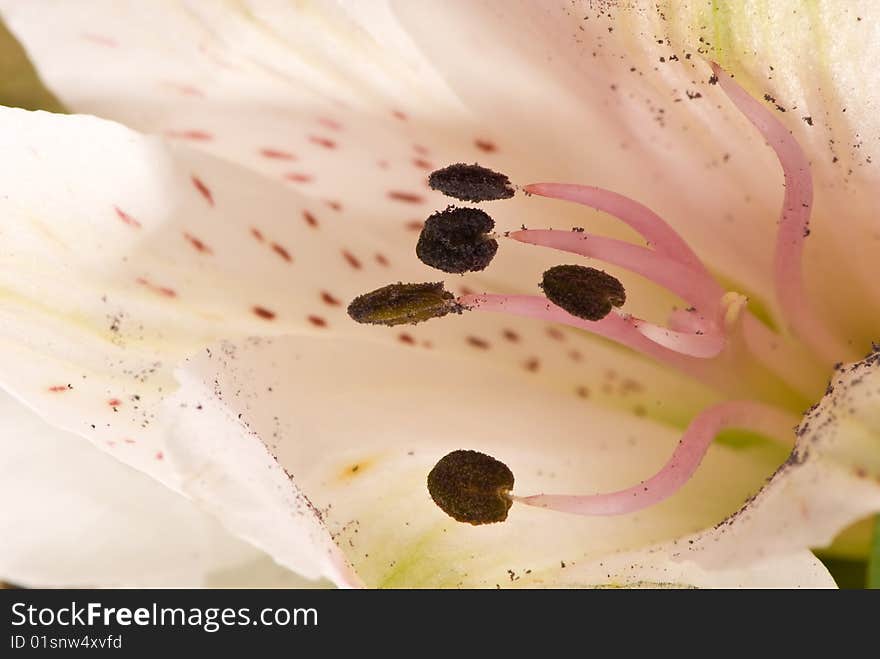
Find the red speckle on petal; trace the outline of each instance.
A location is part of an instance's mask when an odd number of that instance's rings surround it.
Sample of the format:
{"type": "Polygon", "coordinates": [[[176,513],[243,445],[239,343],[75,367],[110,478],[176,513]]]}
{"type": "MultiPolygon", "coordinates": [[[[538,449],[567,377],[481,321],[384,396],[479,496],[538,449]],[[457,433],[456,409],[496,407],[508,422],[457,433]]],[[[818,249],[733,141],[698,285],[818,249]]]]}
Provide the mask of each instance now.
{"type": "Polygon", "coordinates": [[[272,249],[287,262],[292,262],[292,257],[288,251],[282,246],[276,243],[272,243],[272,249]]]}
{"type": "Polygon", "coordinates": [[[504,329],[502,333],[503,337],[508,341],[515,343],[519,342],[520,337],[517,333],[512,330],[508,329],[504,329]]]}
{"type": "Polygon", "coordinates": [[[381,160],[377,161],[377,166],[381,169],[388,169],[390,165],[388,161],[386,160],[381,160]]]}
{"type": "Polygon", "coordinates": [[[489,342],[481,338],[473,336],[467,336],[466,339],[467,343],[473,347],[484,350],[489,349],[490,345],[489,342]]]}
{"type": "Polygon", "coordinates": [[[392,110],[392,115],[397,119],[402,121],[406,121],[408,117],[407,116],[403,111],[398,110],[394,109],[396,110],[392,110]]]}
{"type": "Polygon", "coordinates": [[[252,236],[259,242],[264,242],[264,237],[262,233],[259,229],[252,227],[250,231],[252,236]]]}
{"type": "Polygon", "coordinates": [[[308,320],[313,326],[323,328],[327,326],[327,321],[323,318],[319,316],[315,315],[309,315],[307,318],[308,320]]]}
{"type": "Polygon", "coordinates": [[[211,207],[214,205],[213,195],[210,189],[201,179],[194,175],[192,175],[191,180],[194,186],[211,207]]]}
{"type": "Polygon", "coordinates": [[[82,38],[93,43],[106,47],[113,48],[117,48],[119,45],[115,39],[104,35],[93,33],[82,33],[82,38]]]}
{"type": "Polygon", "coordinates": [[[252,312],[259,317],[266,320],[273,320],[276,316],[275,312],[269,310],[265,308],[258,306],[252,307],[252,312]]]}
{"type": "Polygon", "coordinates": [[[295,155],[286,151],[269,148],[264,148],[259,151],[261,156],[269,159],[291,161],[296,159],[295,155]]]}
{"type": "Polygon", "coordinates": [[[585,399],[589,397],[590,393],[589,389],[585,386],[581,386],[576,389],[576,394],[580,397],[585,399]]]}
{"type": "Polygon", "coordinates": [[[406,203],[424,203],[424,197],[419,194],[408,192],[392,190],[387,193],[387,195],[390,199],[406,203]]]}
{"type": "Polygon", "coordinates": [[[58,393],[67,391],[73,388],[69,385],[55,385],[48,387],[48,391],[54,393],[58,393]]]}
{"type": "Polygon", "coordinates": [[[155,455],[155,459],[161,461],[164,459],[164,455],[162,451],[158,451],[155,455]]]}
{"type": "Polygon", "coordinates": [[[410,335],[406,333],[402,333],[398,335],[399,341],[405,344],[410,345],[414,345],[416,342],[414,338],[410,335]]]}
{"type": "Polygon", "coordinates": [[[288,181],[300,183],[308,183],[313,181],[313,176],[304,173],[292,172],[284,174],[284,179],[288,181]]]}
{"type": "Polygon", "coordinates": [[[119,219],[126,224],[135,228],[139,228],[142,226],[140,222],[124,211],[117,206],[114,206],[114,209],[119,219]]]}
{"type": "Polygon", "coordinates": [[[421,155],[426,156],[429,154],[429,150],[425,147],[421,145],[417,144],[413,145],[413,150],[417,153],[421,155]]]}
{"type": "Polygon", "coordinates": [[[418,168],[423,170],[430,171],[434,169],[433,165],[428,161],[424,159],[420,158],[415,158],[412,162],[414,166],[418,168]]]}
{"type": "Polygon", "coordinates": [[[167,137],[177,139],[185,139],[195,141],[210,141],[214,138],[213,134],[204,131],[196,130],[169,130],[164,133],[167,137]]]}
{"type": "Polygon", "coordinates": [[[316,217],[308,210],[303,210],[303,217],[305,221],[310,227],[317,228],[319,223],[316,217]]]}
{"type": "Polygon", "coordinates": [[[547,327],[546,330],[547,335],[551,338],[558,341],[565,341],[565,336],[563,332],[557,328],[553,327],[547,327]]]}
{"type": "Polygon", "coordinates": [[[324,303],[330,306],[338,306],[342,303],[338,299],[328,292],[322,290],[321,294],[321,298],[324,303]]]}
{"type": "Polygon", "coordinates": [[[177,296],[177,292],[170,288],[156,285],[144,278],[137,278],[137,283],[146,287],[152,291],[163,296],[172,298],[177,296]]]}
{"type": "Polygon", "coordinates": [[[342,250],[342,255],[351,267],[358,270],[362,268],[361,262],[352,254],[346,250],[342,250]]]}
{"type": "Polygon", "coordinates": [[[460,289],[462,295],[474,295],[475,291],[472,289],[466,286],[461,286],[460,289]]]}
{"type": "Polygon", "coordinates": [[[135,440],[128,438],[124,438],[123,441],[124,443],[129,444],[135,444],[136,442],[135,440]]]}
{"type": "Polygon", "coordinates": [[[579,351],[575,350],[571,350],[568,354],[570,358],[574,361],[579,362],[582,360],[582,355],[579,351]]]}
{"type": "Polygon", "coordinates": [[[424,226],[424,222],[419,220],[412,220],[407,222],[405,226],[407,230],[412,231],[421,231],[424,226]]]}
{"type": "Polygon", "coordinates": [[[318,118],[318,123],[325,127],[336,131],[340,131],[343,127],[341,123],[333,119],[324,117],[318,118]]]}
{"type": "Polygon", "coordinates": [[[116,408],[122,405],[122,401],[120,399],[116,398],[112,398],[107,401],[107,403],[110,407],[115,408],[116,408]]]}
{"type": "Polygon", "coordinates": [[[198,251],[207,254],[211,254],[212,250],[202,241],[198,238],[191,234],[184,232],[184,238],[198,251]]]}
{"type": "Polygon", "coordinates": [[[375,259],[378,264],[383,267],[389,267],[390,263],[386,257],[380,253],[375,254],[375,259]]]}
{"type": "Polygon", "coordinates": [[[532,372],[537,372],[540,367],[540,361],[536,358],[532,357],[525,362],[523,366],[527,371],[532,372]]]}
{"type": "Polygon", "coordinates": [[[333,140],[327,137],[311,135],[308,139],[312,143],[325,148],[330,149],[334,149],[337,147],[337,143],[333,140]]]}
{"type": "Polygon", "coordinates": [[[478,139],[480,138],[474,140],[474,145],[483,152],[490,153],[497,151],[497,147],[495,143],[489,140],[485,139],[478,139]]]}
{"type": "Polygon", "coordinates": [[[325,200],[325,203],[333,210],[338,212],[342,210],[343,206],[342,206],[341,202],[334,200],[325,200]]]}

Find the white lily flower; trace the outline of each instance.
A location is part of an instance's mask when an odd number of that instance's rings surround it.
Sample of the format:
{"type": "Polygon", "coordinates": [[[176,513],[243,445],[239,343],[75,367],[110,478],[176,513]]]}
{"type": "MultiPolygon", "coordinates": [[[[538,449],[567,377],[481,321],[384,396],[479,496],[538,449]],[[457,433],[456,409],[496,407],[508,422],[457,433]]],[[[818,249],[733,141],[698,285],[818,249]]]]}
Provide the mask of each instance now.
{"type": "Polygon", "coordinates": [[[834,586],[829,573],[808,549],[828,545],[842,528],[880,510],[880,371],[875,353],[859,363],[876,335],[876,147],[880,124],[871,103],[880,81],[871,71],[880,43],[873,2],[744,2],[720,11],[715,3],[511,2],[141,2],[0,0],[0,11],[50,89],[78,116],[0,108],[0,292],[0,384],[17,402],[4,398],[3,500],[0,577],[26,585],[296,583],[290,572],[344,586],[834,586]],[[404,329],[370,328],[352,322],[344,307],[354,296],[395,281],[439,281],[413,254],[422,220],[449,201],[424,185],[427,172],[450,163],[478,161],[515,180],[573,182],[616,192],[532,185],[532,195],[484,204],[501,230],[588,227],[590,232],[514,232],[487,271],[445,281],[473,310],[404,329]],[[476,526],[454,522],[433,504],[424,479],[441,457],[457,449],[475,449],[503,460],[516,476],[514,504],[505,523],[476,526]],[[493,294],[536,293],[535,284],[561,257],[540,244],[581,251],[626,285],[626,312],[595,322],[575,318],[546,302],[493,294]],[[611,214],[549,201],[543,196],[577,200],[611,214]],[[622,491],[608,499],[579,495],[622,491]]]}

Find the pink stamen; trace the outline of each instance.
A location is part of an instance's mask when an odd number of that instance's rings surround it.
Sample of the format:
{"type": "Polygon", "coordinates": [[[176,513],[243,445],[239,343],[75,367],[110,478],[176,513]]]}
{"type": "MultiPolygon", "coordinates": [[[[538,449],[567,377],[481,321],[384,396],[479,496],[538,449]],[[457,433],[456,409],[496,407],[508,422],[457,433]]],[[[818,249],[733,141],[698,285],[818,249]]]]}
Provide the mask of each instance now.
{"type": "Polygon", "coordinates": [[[669,290],[690,304],[703,310],[710,315],[714,315],[724,291],[703,269],[696,270],[656,251],[626,242],[582,232],[543,230],[521,230],[508,233],[508,237],[520,242],[552,248],[586,257],[597,258],[609,263],[620,266],[645,277],[669,290]]]}
{"type": "Polygon", "coordinates": [[[618,218],[639,233],[658,253],[666,255],[709,277],[708,272],[703,264],[681,236],[657,214],[647,207],[627,197],[611,191],[591,186],[557,183],[535,183],[524,186],[524,191],[531,194],[573,202],[606,212],[618,218]]]}
{"type": "MultiPolygon", "coordinates": [[[[589,321],[575,317],[542,296],[485,294],[461,296],[459,303],[474,310],[505,313],[559,323],[578,328],[614,341],[653,358],[668,362],[675,357],[708,357],[717,355],[720,350],[712,351],[719,337],[711,335],[687,335],[666,330],[641,320],[613,313],[598,321],[589,321]],[[654,333],[659,334],[665,331],[669,334],[662,338],[663,344],[647,335],[654,333]]],[[[720,337],[722,348],[724,339],[720,337]]]]}
{"type": "Polygon", "coordinates": [[[697,330],[696,332],[681,332],[632,317],[628,317],[629,322],[643,335],[657,344],[679,353],[703,359],[712,358],[718,355],[725,348],[726,340],[722,332],[716,331],[697,330]]]}
{"type": "Polygon", "coordinates": [[[731,401],[718,404],[703,411],[693,420],[685,431],[671,457],[657,473],[639,484],[619,491],[593,495],[554,495],[510,496],[514,501],[531,506],[555,510],[561,512],[589,516],[617,515],[631,513],[659,503],[676,493],[694,474],[714,439],[721,430],[732,427],[746,428],[777,439],[791,434],[798,420],[776,408],[751,401],[731,401]]]}
{"type": "Polygon", "coordinates": [[[775,116],[741,87],[719,66],[713,62],[712,69],[722,89],[733,103],[761,134],[774,151],[783,170],[785,182],[785,191],[778,225],[774,261],[775,288],[778,301],[789,322],[791,331],[810,344],[830,361],[836,361],[852,352],[834,336],[815,314],[806,293],[802,269],[802,258],[805,239],[808,234],[813,196],[813,188],[810,164],[797,141],[775,116]]]}
{"type": "Polygon", "coordinates": [[[676,309],[670,313],[668,321],[669,328],[676,331],[693,333],[702,332],[706,332],[709,328],[707,320],[700,314],[694,310],[676,309]]]}

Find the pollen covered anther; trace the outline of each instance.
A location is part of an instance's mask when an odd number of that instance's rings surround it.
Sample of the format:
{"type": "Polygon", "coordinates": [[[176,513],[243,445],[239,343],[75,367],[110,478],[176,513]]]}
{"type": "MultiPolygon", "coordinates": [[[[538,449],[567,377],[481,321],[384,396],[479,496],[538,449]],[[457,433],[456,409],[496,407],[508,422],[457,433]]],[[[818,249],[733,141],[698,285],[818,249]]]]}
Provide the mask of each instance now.
{"type": "Polygon", "coordinates": [[[428,474],[427,481],[428,490],[435,504],[456,521],[479,525],[505,521],[512,503],[509,494],[514,485],[514,475],[505,464],[488,455],[472,450],[456,450],[443,457],[428,474]]]}
{"type": "Polygon", "coordinates": [[[493,219],[483,211],[475,208],[461,208],[451,206],[444,210],[436,212],[427,219],[421,232],[416,248],[417,257],[425,264],[445,272],[458,274],[483,270],[490,264],[498,249],[498,242],[488,234],[493,230],[495,224],[493,219]]]}
{"type": "Polygon", "coordinates": [[[455,295],[445,290],[443,282],[429,283],[391,284],[368,293],[359,296],[350,303],[347,310],[350,317],[357,322],[367,324],[376,324],[392,326],[403,324],[416,324],[423,321],[444,316],[450,313],[460,313],[466,308],[455,301],[455,295]]]}
{"type": "Polygon", "coordinates": [[[463,201],[478,202],[511,198],[516,193],[507,176],[476,164],[470,165],[462,163],[457,163],[435,171],[430,174],[428,181],[430,187],[446,195],[463,201]]]}
{"type": "Polygon", "coordinates": [[[602,271],[592,268],[576,265],[558,265],[546,271],[540,286],[549,300],[572,315],[586,320],[595,321],[603,319],[611,312],[613,307],[620,307],[625,303],[626,297],[624,287],[618,279],[602,271]]]}

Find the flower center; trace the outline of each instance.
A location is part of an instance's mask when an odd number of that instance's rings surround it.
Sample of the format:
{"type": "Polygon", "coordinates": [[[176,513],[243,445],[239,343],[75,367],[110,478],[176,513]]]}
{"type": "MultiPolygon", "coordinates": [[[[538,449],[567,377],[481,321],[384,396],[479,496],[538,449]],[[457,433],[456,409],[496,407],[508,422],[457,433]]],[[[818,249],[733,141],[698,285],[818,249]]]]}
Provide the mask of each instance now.
{"type": "MultiPolygon", "coordinates": [[[[749,312],[745,295],[724,290],[683,238],[656,213],[636,201],[602,188],[564,183],[534,183],[522,187],[527,194],[572,202],[609,213],[639,233],[648,245],[644,247],[578,230],[522,230],[493,235],[494,220],[481,209],[451,207],[433,214],[426,222],[415,251],[423,263],[449,273],[480,271],[489,266],[503,238],[604,261],[648,278],[691,305],[672,313],[664,327],[617,310],[627,301],[623,283],[603,271],[578,265],[558,265],[545,272],[540,286],[545,295],[465,294],[456,300],[438,284],[395,284],[358,297],[348,309],[356,322],[413,323],[454,312],[470,311],[509,314],[560,323],[602,336],[723,389],[730,382],[751,384],[758,391],[757,380],[777,380],[782,387],[809,402],[826,367],[852,352],[817,316],[805,291],[801,262],[812,206],[812,180],[808,161],[797,142],[778,120],[713,63],[713,74],[732,102],[765,138],[778,157],[785,179],[785,192],[778,225],[774,263],[774,289],[786,323],[782,334],[776,333],[749,312]]],[[[792,441],[797,418],[775,406],[752,400],[730,400],[704,410],[689,425],[669,460],[653,477],[622,491],[592,495],[507,495],[514,482],[509,469],[495,459],[473,451],[455,451],[442,459],[428,477],[429,490],[436,503],[453,518],[473,524],[503,521],[512,502],[583,515],[618,515],[656,504],[677,492],[693,475],[717,433],[734,427],[792,441]]],[[[463,202],[509,199],[515,192],[506,176],[476,165],[453,164],[430,175],[430,186],[463,202]]]]}

